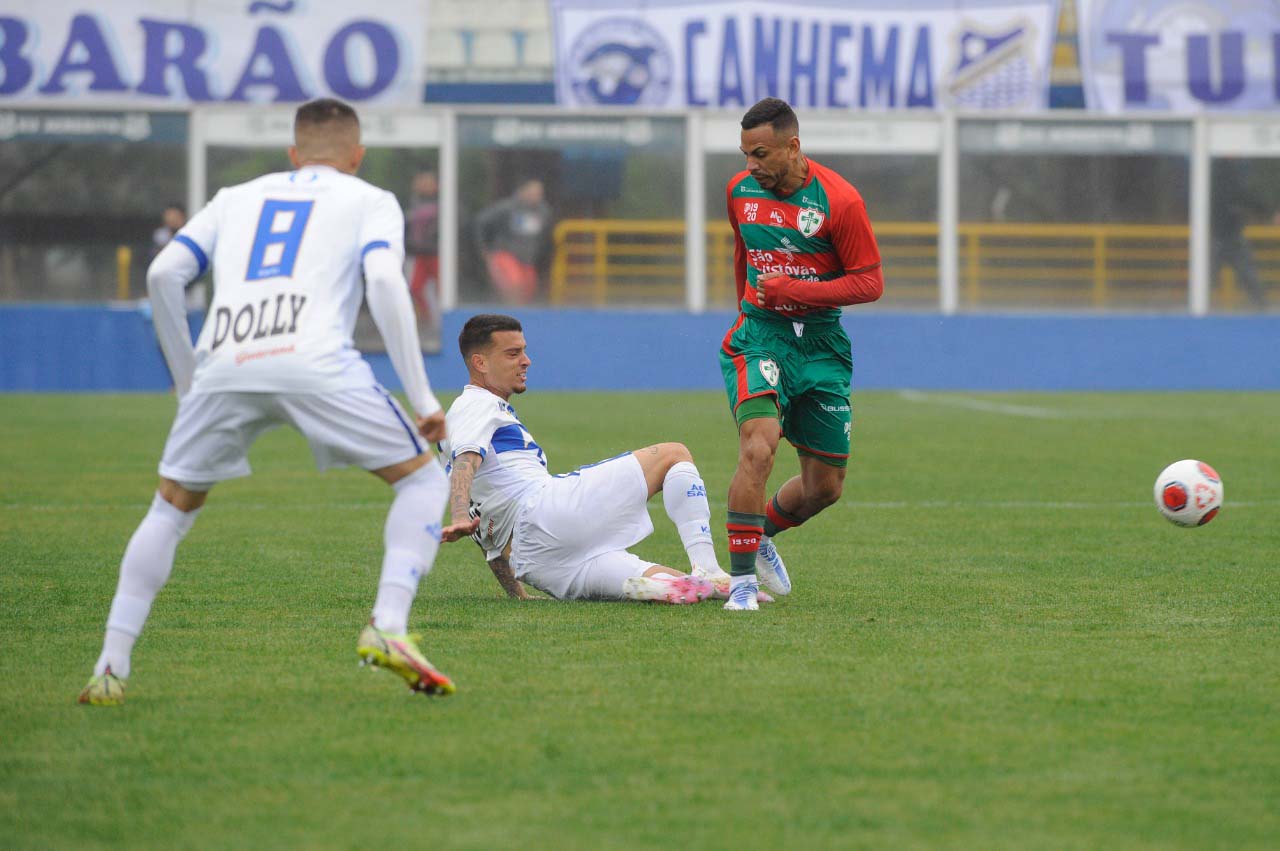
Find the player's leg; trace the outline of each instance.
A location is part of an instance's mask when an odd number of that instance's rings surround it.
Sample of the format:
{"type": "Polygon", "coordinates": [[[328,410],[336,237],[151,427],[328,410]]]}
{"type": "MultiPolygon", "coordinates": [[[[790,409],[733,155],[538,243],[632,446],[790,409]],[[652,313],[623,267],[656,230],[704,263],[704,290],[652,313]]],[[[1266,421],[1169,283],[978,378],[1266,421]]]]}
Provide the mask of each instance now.
{"type": "Polygon", "coordinates": [[[390,484],[395,494],[384,524],[384,551],[377,594],[370,623],[361,633],[356,652],[366,662],[386,667],[401,676],[413,690],[434,694],[452,694],[454,684],[427,661],[408,632],[408,617],[421,580],[431,571],[439,547],[441,523],[448,490],[447,478],[432,458],[399,403],[382,388],[376,386],[329,394],[303,394],[281,397],[288,420],[307,438],[319,468],[352,465],[368,470],[390,484]]]}
{"type": "Polygon", "coordinates": [[[724,573],[717,560],[710,530],[710,511],[704,482],[686,445],[672,442],[653,445],[633,452],[644,474],[649,497],[661,492],[666,513],[676,527],[695,574],[714,579],[724,573]]]}
{"type": "Polygon", "coordinates": [[[749,610],[757,608],[758,584],[755,565],[764,525],[765,490],[781,435],[781,417],[787,404],[781,372],[772,350],[781,344],[773,330],[763,323],[741,318],[722,343],[720,361],[730,405],[738,427],[739,449],[737,465],[729,487],[726,529],[728,537],[732,586],[726,610],[749,610]]]}
{"type": "Polygon", "coordinates": [[[147,513],[131,537],[122,558],[117,588],[110,607],[101,653],[94,667],[93,677],[79,696],[79,702],[96,705],[114,705],[124,702],[124,689],[131,672],[131,658],[134,645],[141,634],[155,598],[170,577],[178,545],[192,527],[206,496],[203,492],[191,490],[169,479],[162,478],[147,513]]]}
{"type": "Polygon", "coordinates": [[[847,335],[838,325],[805,341],[800,353],[804,360],[788,366],[804,390],[792,397],[784,436],[797,448],[802,473],[786,482],[771,500],[766,512],[766,534],[771,536],[806,521],[837,501],[841,496],[851,445],[852,408],[850,398],[852,363],[847,335]]]}
{"type": "Polygon", "coordinates": [[[447,477],[430,455],[424,454],[405,462],[371,471],[391,486],[395,494],[384,525],[384,555],[377,596],[372,613],[372,621],[380,629],[398,634],[407,632],[409,612],[420,582],[432,568],[439,545],[439,526],[448,492],[447,477]]]}
{"type": "Polygon", "coordinates": [[[782,532],[800,525],[839,499],[842,490],[850,443],[851,409],[849,394],[851,367],[848,339],[839,325],[807,335],[784,366],[796,392],[791,397],[784,432],[799,454],[801,472],[784,483],[765,506],[764,532],[756,562],[757,573],[771,591],[781,594],[790,593],[791,579],[773,539],[782,532]]]}
{"type": "MultiPolygon", "coordinates": [[[[642,465],[633,453],[629,452],[553,477],[521,511],[514,526],[510,561],[517,577],[559,600],[576,599],[586,592],[576,585],[583,573],[583,565],[599,553],[624,551],[645,539],[654,531],[648,511],[648,487],[642,465]]],[[[611,592],[615,599],[620,593],[621,577],[611,592]]]]}
{"type": "Polygon", "coordinates": [[[109,612],[102,651],[94,669],[94,675],[80,696],[80,702],[101,705],[122,703],[125,682],[130,675],[132,649],[142,632],[154,600],[171,575],[179,543],[191,529],[214,482],[250,474],[246,453],[255,438],[274,423],[259,399],[251,394],[190,394],[181,401],[162,457],[160,482],[149,509],[127,545],[121,563],[118,584],[109,612]]]}
{"type": "Polygon", "coordinates": [[[713,586],[709,581],[685,574],[675,569],[645,561],[625,550],[605,552],[586,560],[576,574],[566,596],[567,599],[625,600],[686,604],[701,602],[713,594],[713,586]]]}

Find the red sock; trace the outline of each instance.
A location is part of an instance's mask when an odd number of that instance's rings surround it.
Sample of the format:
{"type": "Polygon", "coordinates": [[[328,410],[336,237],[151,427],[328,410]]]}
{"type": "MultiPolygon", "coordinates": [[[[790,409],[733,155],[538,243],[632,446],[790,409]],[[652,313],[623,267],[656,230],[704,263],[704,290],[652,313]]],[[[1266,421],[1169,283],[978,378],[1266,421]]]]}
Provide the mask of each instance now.
{"type": "Polygon", "coordinates": [[[802,524],[804,520],[784,511],[778,504],[777,495],[766,504],[766,519],[765,530],[771,538],[779,532],[802,524]]]}

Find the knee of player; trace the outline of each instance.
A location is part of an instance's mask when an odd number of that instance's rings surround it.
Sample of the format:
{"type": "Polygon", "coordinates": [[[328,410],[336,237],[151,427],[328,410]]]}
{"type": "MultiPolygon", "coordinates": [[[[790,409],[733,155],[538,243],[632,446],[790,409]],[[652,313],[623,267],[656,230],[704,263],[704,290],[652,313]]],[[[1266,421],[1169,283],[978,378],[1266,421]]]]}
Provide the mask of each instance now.
{"type": "Polygon", "coordinates": [[[842,480],[835,480],[824,482],[815,487],[811,493],[807,494],[811,510],[818,511],[826,508],[836,503],[842,495],[843,485],[842,480]]]}
{"type": "Polygon", "coordinates": [[[771,440],[764,436],[756,436],[742,439],[740,450],[741,463],[745,466],[756,469],[761,469],[767,472],[772,466],[777,447],[777,440],[771,440]]]}
{"type": "Polygon", "coordinates": [[[683,444],[678,442],[661,443],[661,448],[665,459],[672,465],[683,462],[692,462],[693,458],[691,453],[687,447],[683,444]]]}

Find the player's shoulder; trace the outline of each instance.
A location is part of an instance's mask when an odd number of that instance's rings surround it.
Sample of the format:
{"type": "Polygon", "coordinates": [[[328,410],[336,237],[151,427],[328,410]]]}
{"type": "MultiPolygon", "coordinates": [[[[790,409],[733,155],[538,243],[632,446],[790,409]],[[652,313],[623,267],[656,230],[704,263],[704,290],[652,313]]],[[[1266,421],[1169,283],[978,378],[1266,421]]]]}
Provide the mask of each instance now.
{"type": "Polygon", "coordinates": [[[494,415],[508,412],[510,407],[506,402],[496,395],[485,389],[468,383],[449,407],[446,417],[468,415],[494,415]]]}
{"type": "Polygon", "coordinates": [[[731,196],[737,194],[755,194],[764,195],[765,193],[758,185],[751,176],[749,170],[744,170],[739,172],[730,178],[726,186],[726,193],[731,196]]]}
{"type": "Polygon", "coordinates": [[[843,176],[834,170],[810,158],[808,162],[815,180],[819,182],[828,196],[828,201],[834,205],[849,204],[858,204],[863,202],[860,192],[843,176]]]}

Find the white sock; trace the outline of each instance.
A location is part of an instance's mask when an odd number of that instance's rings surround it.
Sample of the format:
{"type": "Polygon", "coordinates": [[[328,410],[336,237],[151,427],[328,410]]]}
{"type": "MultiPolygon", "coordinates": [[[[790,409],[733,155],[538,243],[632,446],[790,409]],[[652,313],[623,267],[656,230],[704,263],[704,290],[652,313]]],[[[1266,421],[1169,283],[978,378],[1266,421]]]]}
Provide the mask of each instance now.
{"type": "Polygon", "coordinates": [[[703,481],[695,465],[686,461],[674,464],[664,477],[662,494],[666,512],[675,525],[690,560],[691,565],[701,567],[713,573],[722,571],[717,561],[710,529],[710,510],[703,481]]]}
{"type": "Polygon", "coordinates": [[[745,574],[743,575],[735,575],[731,577],[731,591],[742,585],[748,584],[758,586],[758,577],[754,574],[745,574]]]}
{"type": "Polygon", "coordinates": [[[183,512],[167,502],[157,492],[148,512],[130,540],[122,559],[117,590],[108,617],[103,650],[94,668],[95,675],[101,675],[108,666],[116,676],[126,678],[130,675],[132,647],[144,628],[153,600],[171,575],[177,545],[194,524],[199,511],[183,512]]]}
{"type": "Polygon", "coordinates": [[[448,492],[448,481],[438,464],[430,463],[393,484],[396,495],[387,516],[384,532],[385,552],[377,595],[373,611],[373,622],[377,628],[395,634],[404,634],[407,630],[409,613],[421,579],[431,571],[440,543],[441,523],[448,492]]]}

